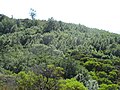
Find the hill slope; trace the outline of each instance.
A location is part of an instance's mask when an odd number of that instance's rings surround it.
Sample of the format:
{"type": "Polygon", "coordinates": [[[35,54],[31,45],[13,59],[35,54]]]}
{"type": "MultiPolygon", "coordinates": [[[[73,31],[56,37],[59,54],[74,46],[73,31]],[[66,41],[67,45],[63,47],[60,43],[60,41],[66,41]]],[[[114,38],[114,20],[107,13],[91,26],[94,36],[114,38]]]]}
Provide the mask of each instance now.
{"type": "Polygon", "coordinates": [[[29,88],[40,90],[58,90],[57,86],[60,90],[64,89],[60,89],[59,80],[61,83],[61,77],[67,84],[67,79],[75,78],[79,83],[83,83],[85,88],[91,89],[89,88],[94,88],[91,90],[109,90],[111,87],[114,90],[118,90],[120,83],[120,35],[108,32],[103,30],[99,30],[94,28],[89,28],[83,25],[78,25],[70,23],[65,23],[61,21],[57,21],[52,18],[48,19],[48,21],[42,20],[19,19],[10,18],[4,15],[0,15],[0,73],[1,73],[0,77],[1,85],[10,87],[15,88],[14,86],[18,87],[21,86],[25,87],[29,90],[29,88]],[[44,89],[38,89],[36,85],[43,88],[44,89]],[[36,79],[40,74],[42,78],[36,79]],[[39,81],[44,77],[43,83],[39,81]],[[54,81],[53,89],[50,87],[54,81]],[[32,82],[30,78],[34,77],[32,82]],[[26,80],[27,77],[27,82],[26,80]]]}

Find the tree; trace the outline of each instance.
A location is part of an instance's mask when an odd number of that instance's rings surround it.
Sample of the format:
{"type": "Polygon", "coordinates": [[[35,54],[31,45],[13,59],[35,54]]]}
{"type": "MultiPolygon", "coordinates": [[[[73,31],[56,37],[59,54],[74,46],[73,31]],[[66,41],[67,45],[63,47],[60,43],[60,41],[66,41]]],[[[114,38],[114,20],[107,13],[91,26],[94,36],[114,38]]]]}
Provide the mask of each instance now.
{"type": "Polygon", "coordinates": [[[63,70],[64,69],[60,67],[56,67],[53,65],[45,65],[45,67],[43,63],[42,66],[36,66],[33,68],[33,72],[38,76],[38,80],[37,78],[35,85],[34,83],[35,88],[40,88],[36,90],[56,90],[58,86],[58,80],[61,79],[64,73],[63,70]]]}
{"type": "Polygon", "coordinates": [[[87,90],[87,88],[81,83],[76,80],[77,79],[71,78],[73,79],[60,80],[59,81],[59,90],[87,90]]]}
{"type": "Polygon", "coordinates": [[[36,11],[35,10],[31,8],[30,11],[30,15],[32,19],[33,20],[34,20],[36,15],[36,11]]]}
{"type": "Polygon", "coordinates": [[[80,66],[78,62],[77,62],[73,59],[69,57],[64,58],[66,59],[61,60],[59,64],[60,64],[60,67],[64,68],[65,71],[64,78],[70,78],[75,77],[79,72],[80,67],[79,69],[80,66]]]}
{"type": "Polygon", "coordinates": [[[105,84],[101,84],[99,89],[97,90],[118,90],[118,85],[114,84],[108,84],[110,85],[105,84]]]}
{"type": "Polygon", "coordinates": [[[49,32],[55,30],[56,30],[56,23],[57,23],[52,16],[51,18],[49,18],[45,29],[44,32],[49,32]]]}
{"type": "Polygon", "coordinates": [[[21,73],[18,73],[17,77],[17,81],[19,85],[20,86],[24,88],[25,90],[25,88],[29,88],[29,89],[33,86],[37,79],[37,77],[33,72],[29,72],[27,73],[23,71],[19,72],[21,73]]]}

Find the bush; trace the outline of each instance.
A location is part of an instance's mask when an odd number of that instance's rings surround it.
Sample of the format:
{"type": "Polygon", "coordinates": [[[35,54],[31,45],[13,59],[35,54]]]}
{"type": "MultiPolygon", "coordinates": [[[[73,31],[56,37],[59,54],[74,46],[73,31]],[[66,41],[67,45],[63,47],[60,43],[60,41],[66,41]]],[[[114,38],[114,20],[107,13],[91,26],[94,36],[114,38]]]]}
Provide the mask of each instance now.
{"type": "Polygon", "coordinates": [[[75,79],[71,78],[73,79],[60,80],[59,83],[59,90],[87,90],[87,89],[83,84],[79,82],[75,79]]]}

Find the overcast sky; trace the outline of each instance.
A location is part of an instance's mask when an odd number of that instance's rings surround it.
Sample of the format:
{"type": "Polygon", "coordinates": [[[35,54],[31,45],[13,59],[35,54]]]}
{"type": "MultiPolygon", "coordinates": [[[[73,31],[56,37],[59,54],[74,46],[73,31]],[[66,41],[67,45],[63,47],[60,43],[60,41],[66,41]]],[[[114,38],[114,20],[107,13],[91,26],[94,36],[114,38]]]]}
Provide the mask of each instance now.
{"type": "Polygon", "coordinates": [[[54,19],[59,20],[61,20],[65,22],[78,23],[88,26],[88,27],[97,28],[120,34],[120,0],[0,0],[0,13],[3,14],[7,15],[7,16],[11,17],[12,14],[14,18],[30,18],[29,13],[30,8],[32,8],[36,10],[37,11],[37,15],[36,18],[41,19],[46,19],[46,20],[51,17],[54,17],[54,19]]]}

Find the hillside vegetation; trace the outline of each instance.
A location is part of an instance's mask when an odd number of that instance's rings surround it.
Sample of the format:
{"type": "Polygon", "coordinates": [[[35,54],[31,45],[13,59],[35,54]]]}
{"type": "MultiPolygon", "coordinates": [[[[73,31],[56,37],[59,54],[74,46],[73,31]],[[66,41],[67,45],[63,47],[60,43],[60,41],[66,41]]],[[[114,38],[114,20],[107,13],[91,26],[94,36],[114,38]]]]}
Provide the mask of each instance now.
{"type": "Polygon", "coordinates": [[[57,21],[52,18],[45,20],[18,19],[10,18],[4,15],[0,14],[0,88],[4,90],[120,90],[120,35],[108,32],[109,31],[99,30],[95,28],[89,28],[83,25],[79,24],[65,23],[61,21],[57,21]]]}

